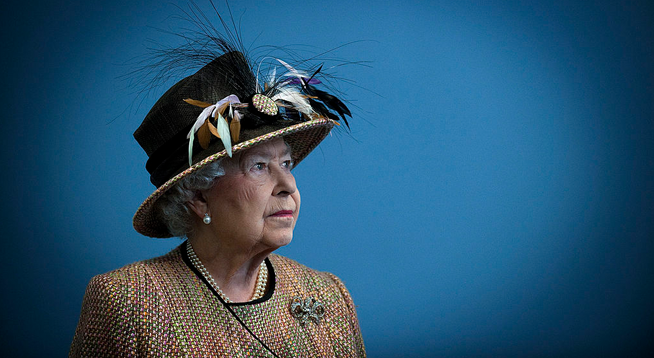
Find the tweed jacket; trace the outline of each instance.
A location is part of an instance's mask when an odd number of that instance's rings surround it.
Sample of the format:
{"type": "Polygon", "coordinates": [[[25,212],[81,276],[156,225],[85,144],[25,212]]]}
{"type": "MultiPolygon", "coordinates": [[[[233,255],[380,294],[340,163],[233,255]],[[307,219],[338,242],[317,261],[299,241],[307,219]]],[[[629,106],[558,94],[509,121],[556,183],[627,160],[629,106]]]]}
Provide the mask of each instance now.
{"type": "Polygon", "coordinates": [[[247,303],[225,303],[191,264],[186,254],[186,242],[166,255],[132,264],[111,272],[94,277],[88,285],[83,302],[80,318],[70,351],[70,357],[275,357],[365,357],[365,351],[352,298],[342,282],[334,275],[313,270],[282,256],[271,254],[266,261],[271,279],[269,288],[264,297],[247,303]]]}

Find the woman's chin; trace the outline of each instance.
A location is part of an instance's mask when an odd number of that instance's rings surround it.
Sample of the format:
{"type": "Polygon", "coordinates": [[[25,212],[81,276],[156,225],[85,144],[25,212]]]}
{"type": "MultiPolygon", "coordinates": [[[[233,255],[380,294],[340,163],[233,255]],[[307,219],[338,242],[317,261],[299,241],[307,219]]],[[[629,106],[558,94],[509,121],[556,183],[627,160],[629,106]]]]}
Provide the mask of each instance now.
{"type": "Polygon", "coordinates": [[[279,248],[287,245],[291,242],[293,237],[293,233],[291,232],[289,233],[273,235],[267,237],[262,240],[265,244],[275,250],[279,248]]]}

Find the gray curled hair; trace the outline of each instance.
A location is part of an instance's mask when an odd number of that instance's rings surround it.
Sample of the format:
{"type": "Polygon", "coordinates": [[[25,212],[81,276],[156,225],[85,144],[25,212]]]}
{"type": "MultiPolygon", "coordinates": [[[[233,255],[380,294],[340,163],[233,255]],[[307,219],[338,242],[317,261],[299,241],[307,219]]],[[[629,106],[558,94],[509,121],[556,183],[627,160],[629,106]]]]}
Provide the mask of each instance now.
{"type": "Polygon", "coordinates": [[[195,195],[196,191],[210,189],[213,185],[215,180],[225,174],[221,161],[216,161],[189,175],[180,180],[171,188],[158,200],[156,209],[158,214],[162,220],[166,224],[169,231],[173,236],[180,237],[188,236],[191,230],[191,219],[192,211],[188,208],[187,204],[195,195]]]}

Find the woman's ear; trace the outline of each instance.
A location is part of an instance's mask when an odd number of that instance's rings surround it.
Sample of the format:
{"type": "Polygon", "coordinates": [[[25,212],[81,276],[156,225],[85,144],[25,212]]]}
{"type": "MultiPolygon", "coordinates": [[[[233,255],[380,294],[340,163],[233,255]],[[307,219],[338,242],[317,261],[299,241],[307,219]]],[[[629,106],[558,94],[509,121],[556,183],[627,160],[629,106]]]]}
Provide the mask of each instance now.
{"type": "Polygon", "coordinates": [[[210,216],[208,205],[203,193],[199,190],[196,190],[195,194],[193,198],[187,202],[187,206],[200,218],[204,217],[207,212],[210,216]]]}

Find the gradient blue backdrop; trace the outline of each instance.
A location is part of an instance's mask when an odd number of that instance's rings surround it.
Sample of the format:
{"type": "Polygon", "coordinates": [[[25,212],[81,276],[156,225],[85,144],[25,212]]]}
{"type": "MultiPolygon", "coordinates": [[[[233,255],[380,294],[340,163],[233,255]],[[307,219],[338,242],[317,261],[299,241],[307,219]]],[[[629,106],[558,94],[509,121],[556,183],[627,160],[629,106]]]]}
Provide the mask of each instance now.
{"type": "MultiPolygon", "coordinates": [[[[241,21],[244,43],[283,45],[310,44],[326,50],[351,41],[368,40],[337,50],[339,58],[373,61],[372,68],[348,66],[341,73],[363,87],[342,87],[356,107],[352,135],[331,136],[295,172],[304,200],[293,244],[278,251],[311,267],[335,273],[345,281],[355,300],[370,357],[477,356],[624,356],[654,352],[654,140],[654,12],[646,1],[350,1],[233,1],[232,8],[241,21]]],[[[123,64],[144,53],[149,39],[166,42],[174,39],[155,29],[172,27],[176,7],[163,1],[72,1],[11,3],[2,11],[2,208],[3,212],[2,307],[2,351],[5,356],[65,356],[74,333],[86,284],[92,276],[171,250],[180,240],[155,240],[139,236],[131,227],[132,213],[153,190],[144,167],[146,157],[131,135],[163,89],[139,102],[119,77],[129,70],[123,64]]]]}

